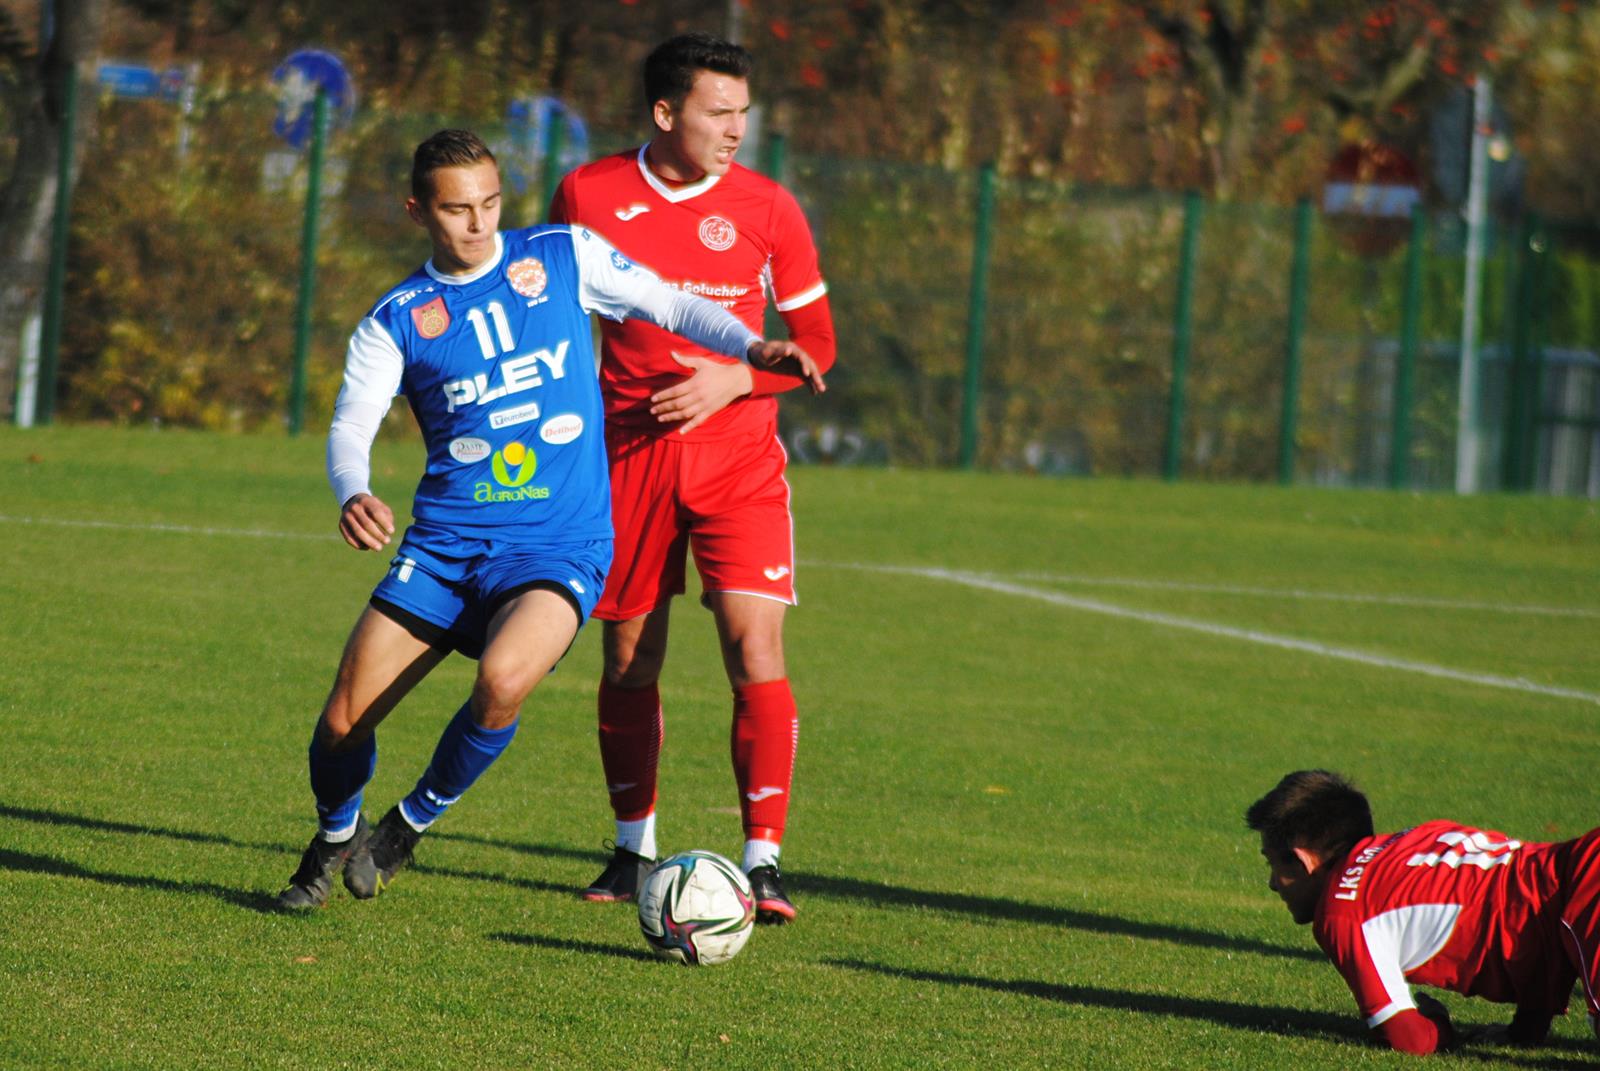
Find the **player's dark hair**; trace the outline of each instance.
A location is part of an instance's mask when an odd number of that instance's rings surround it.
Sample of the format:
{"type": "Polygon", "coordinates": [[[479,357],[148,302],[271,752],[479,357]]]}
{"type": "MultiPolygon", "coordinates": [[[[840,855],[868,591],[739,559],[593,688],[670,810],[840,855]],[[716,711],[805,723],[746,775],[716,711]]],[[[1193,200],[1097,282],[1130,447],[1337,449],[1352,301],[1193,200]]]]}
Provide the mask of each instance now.
{"type": "Polygon", "coordinates": [[[445,129],[435,133],[418,145],[414,153],[411,180],[412,197],[425,204],[433,192],[432,175],[434,171],[447,167],[468,167],[485,160],[494,163],[496,158],[479,136],[470,131],[458,129],[445,129]]]}
{"type": "Polygon", "coordinates": [[[691,90],[697,71],[705,70],[747,80],[753,67],[753,56],[741,46],[704,32],[697,31],[678,35],[657,46],[644,61],[643,78],[647,109],[652,109],[657,101],[665,100],[674,110],[680,108],[691,90]]]}
{"type": "Polygon", "coordinates": [[[1304,770],[1288,774],[1268,793],[1249,807],[1244,817],[1247,827],[1264,835],[1264,845],[1272,854],[1287,855],[1296,846],[1317,852],[1325,859],[1339,859],[1359,841],[1374,834],[1369,801],[1350,781],[1338,774],[1323,770],[1304,770]]]}

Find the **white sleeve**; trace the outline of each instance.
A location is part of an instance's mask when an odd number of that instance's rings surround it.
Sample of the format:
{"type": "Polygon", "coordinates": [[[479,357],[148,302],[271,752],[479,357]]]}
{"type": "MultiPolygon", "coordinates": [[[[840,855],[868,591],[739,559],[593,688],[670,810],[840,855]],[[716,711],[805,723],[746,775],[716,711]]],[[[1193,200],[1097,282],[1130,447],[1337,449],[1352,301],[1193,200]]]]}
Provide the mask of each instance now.
{"type": "Polygon", "coordinates": [[[631,317],[641,318],[712,351],[747,361],[749,346],[761,338],[719,304],[664,284],[654,272],[628,259],[594,232],[576,224],[570,227],[578,264],[580,306],[616,322],[631,317]]]}
{"type": "Polygon", "coordinates": [[[371,317],[363,320],[352,337],[348,350],[343,384],[337,399],[327,441],[326,464],[329,481],[340,508],[356,494],[370,493],[370,448],[400,384],[404,364],[403,357],[390,335],[371,317]]]}

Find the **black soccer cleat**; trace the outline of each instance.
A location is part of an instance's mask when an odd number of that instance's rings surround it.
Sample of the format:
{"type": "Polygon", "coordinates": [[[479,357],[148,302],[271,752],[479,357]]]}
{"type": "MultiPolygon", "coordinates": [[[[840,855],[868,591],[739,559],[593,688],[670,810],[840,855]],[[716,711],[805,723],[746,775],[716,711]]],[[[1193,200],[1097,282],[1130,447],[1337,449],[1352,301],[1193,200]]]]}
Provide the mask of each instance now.
{"type": "Polygon", "coordinates": [[[357,853],[365,851],[370,832],[365,816],[359,816],[356,831],[350,839],[339,843],[328,843],[319,834],[313,837],[289,883],[274,899],[279,910],[304,911],[326,906],[331,892],[332,881],[357,853]]]}
{"type": "Polygon", "coordinates": [[[781,925],[793,920],[797,915],[796,909],[786,892],[776,865],[763,865],[753,869],[747,874],[756,904],[756,922],[781,925]]]}
{"type": "Polygon", "coordinates": [[[397,873],[411,863],[414,849],[422,834],[414,829],[405,821],[397,804],[384,815],[363,848],[351,856],[344,870],[344,883],[348,891],[358,899],[369,899],[375,897],[391,884],[397,873]]]}
{"type": "Polygon", "coordinates": [[[600,875],[580,894],[583,899],[594,902],[620,902],[636,900],[647,875],[655,865],[655,860],[613,844],[612,858],[600,875]]]}

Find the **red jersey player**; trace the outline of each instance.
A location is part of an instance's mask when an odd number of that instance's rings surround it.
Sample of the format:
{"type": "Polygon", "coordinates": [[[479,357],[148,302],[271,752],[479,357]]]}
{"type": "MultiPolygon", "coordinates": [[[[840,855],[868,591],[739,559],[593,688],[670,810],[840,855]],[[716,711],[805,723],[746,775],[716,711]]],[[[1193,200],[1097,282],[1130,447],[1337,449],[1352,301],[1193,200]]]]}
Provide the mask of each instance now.
{"type": "Polygon", "coordinates": [[[1247,826],[1259,832],[1273,890],[1283,899],[1296,923],[1312,923],[1315,938],[1346,980],[1366,1021],[1391,1047],[1416,1054],[1448,1049],[1458,1039],[1443,1004],[1409,989],[1414,982],[1517,1006],[1510,1025],[1493,1034],[1513,1043],[1534,1044],[1544,1040],[1553,1017],[1566,1011],[1575,981],[1581,981],[1593,1027],[1600,1036],[1600,828],[1565,843],[1523,843],[1502,833],[1433,820],[1397,833],[1375,835],[1367,798],[1337,774],[1317,770],[1292,773],[1246,811],[1247,826]]]}
{"type": "Polygon", "coordinates": [[[732,751],[745,837],[743,860],[763,922],[786,922],[796,915],[778,870],[799,724],[784,662],[782,628],[786,608],[795,603],[795,564],[785,453],[776,435],[776,394],[807,381],[815,392],[835,355],[832,320],[814,243],[799,205],[780,185],[734,163],[749,109],[749,52],[706,34],[686,34],[662,43],[644,62],[644,83],[655,131],[648,145],[582,166],[564,178],[551,204],[551,220],[586,225],[673,285],[716,301],[759,330],[770,293],[793,341],[815,364],[809,377],[797,362],[778,371],[749,372],[660,329],[602,323],[602,367],[616,543],[613,569],[594,616],[603,620],[604,671],[598,698],[600,750],[617,829],[613,860],[583,895],[599,901],[632,900],[654,856],[657,762],[663,733],[658,681],[665,657],[670,599],[685,590],[685,551],[692,551],[715,622],[733,695],[732,751]]]}

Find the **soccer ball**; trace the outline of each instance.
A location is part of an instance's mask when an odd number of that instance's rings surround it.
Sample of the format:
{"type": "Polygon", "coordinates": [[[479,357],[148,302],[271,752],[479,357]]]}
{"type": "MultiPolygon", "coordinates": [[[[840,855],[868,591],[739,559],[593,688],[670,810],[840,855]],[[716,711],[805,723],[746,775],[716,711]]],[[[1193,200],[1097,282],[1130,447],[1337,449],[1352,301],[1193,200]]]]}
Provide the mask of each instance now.
{"type": "Polygon", "coordinates": [[[672,855],[653,868],[645,878],[638,900],[640,924],[644,937],[658,956],[691,965],[714,965],[730,960],[743,948],[753,929],[755,906],[752,890],[744,873],[729,860],[712,852],[695,850],[672,855]]]}

